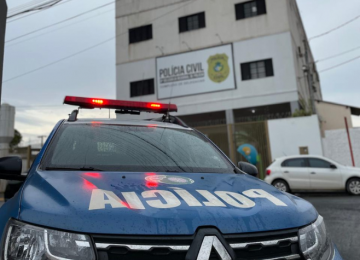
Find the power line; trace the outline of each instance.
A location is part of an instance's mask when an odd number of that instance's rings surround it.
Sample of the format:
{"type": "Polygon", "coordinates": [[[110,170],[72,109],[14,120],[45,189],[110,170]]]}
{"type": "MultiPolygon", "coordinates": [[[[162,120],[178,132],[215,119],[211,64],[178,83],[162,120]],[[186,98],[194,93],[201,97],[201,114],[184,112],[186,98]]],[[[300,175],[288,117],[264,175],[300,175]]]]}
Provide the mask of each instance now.
{"type": "Polygon", "coordinates": [[[17,15],[21,15],[23,13],[29,12],[31,11],[44,9],[52,6],[62,1],[63,0],[46,0],[48,1],[41,0],[43,1],[39,1],[36,3],[31,4],[31,3],[26,7],[20,8],[16,10],[18,11],[9,12],[7,19],[17,15]],[[41,3],[42,2],[44,3],[41,3]]]}
{"type": "Polygon", "coordinates": [[[47,9],[50,8],[55,5],[59,3],[64,0],[54,0],[47,2],[38,6],[25,10],[8,16],[7,19],[20,15],[26,13],[34,11],[47,9]]]}
{"type": "MultiPolygon", "coordinates": [[[[11,23],[15,21],[20,20],[29,16],[31,16],[35,14],[37,14],[42,11],[45,11],[43,10],[36,10],[31,13],[27,15],[19,17],[20,18],[9,20],[11,21],[7,21],[7,23],[11,23]]],[[[56,5],[57,6],[61,6],[61,5],[69,2],[72,0],[69,0],[65,1],[56,5]]],[[[47,10],[46,8],[45,10],[47,10]]]]}
{"type": "Polygon", "coordinates": [[[10,20],[9,22],[8,19],[6,23],[9,24],[7,23],[12,23],[13,22],[27,17],[38,13],[42,11],[43,10],[39,10],[35,11],[27,15],[19,17],[20,18],[10,20]]]}
{"type": "Polygon", "coordinates": [[[9,14],[13,14],[20,11],[25,10],[25,9],[33,7],[41,3],[41,2],[45,2],[49,0],[34,0],[29,2],[28,2],[18,6],[10,9],[9,12],[9,14]]]}
{"type": "MultiPolygon", "coordinates": [[[[95,45],[89,47],[73,54],[58,60],[45,65],[32,70],[16,76],[8,79],[2,82],[5,83],[21,77],[27,75],[55,64],[70,58],[74,56],[78,55],[91,49],[95,48],[112,40],[116,39],[116,38],[126,34],[128,34],[128,32],[124,32],[108,39],[95,45]]],[[[187,3],[181,6],[180,7],[170,11],[147,22],[152,22],[157,20],[175,11],[184,7],[197,1],[198,0],[194,0],[194,1],[187,3]]]]}
{"type": "Polygon", "coordinates": [[[109,5],[114,3],[115,2],[111,2],[93,9],[87,11],[77,15],[58,22],[44,27],[38,29],[22,35],[18,36],[7,41],[4,42],[6,43],[11,42],[20,38],[22,38],[29,35],[43,30],[54,26],[65,22],[76,18],[85,14],[91,12],[109,5]]]}
{"type": "Polygon", "coordinates": [[[70,58],[72,57],[80,54],[94,48],[110,41],[116,38],[117,37],[113,37],[111,38],[106,40],[90,47],[82,50],[71,55],[70,55],[58,60],[45,65],[32,70],[16,76],[8,79],[2,82],[5,83],[21,77],[32,73],[45,68],[49,66],[53,65],[70,58]]]}
{"type": "Polygon", "coordinates": [[[310,38],[309,37],[309,41],[313,40],[314,39],[319,38],[330,33],[339,29],[356,20],[359,18],[360,18],[360,15],[359,15],[354,18],[350,20],[345,23],[338,26],[328,31],[318,35],[314,36],[310,38]]]}
{"type": "Polygon", "coordinates": [[[33,39],[50,33],[55,32],[62,29],[82,22],[93,18],[103,14],[107,13],[111,11],[114,11],[114,9],[113,9],[106,11],[93,16],[89,17],[86,18],[75,22],[61,27],[55,29],[41,34],[36,35],[36,36],[25,39],[26,40],[16,42],[12,44],[6,46],[6,48],[12,47],[22,43],[33,39]]]}
{"type": "Polygon", "coordinates": [[[340,56],[354,51],[360,49],[360,46],[357,47],[352,49],[341,53],[337,54],[321,59],[320,59],[317,61],[315,62],[318,63],[324,61],[340,56]]]}
{"type": "Polygon", "coordinates": [[[341,66],[356,60],[360,58],[360,56],[358,56],[354,58],[344,62],[328,68],[323,70],[320,70],[319,73],[325,72],[341,66]]]}

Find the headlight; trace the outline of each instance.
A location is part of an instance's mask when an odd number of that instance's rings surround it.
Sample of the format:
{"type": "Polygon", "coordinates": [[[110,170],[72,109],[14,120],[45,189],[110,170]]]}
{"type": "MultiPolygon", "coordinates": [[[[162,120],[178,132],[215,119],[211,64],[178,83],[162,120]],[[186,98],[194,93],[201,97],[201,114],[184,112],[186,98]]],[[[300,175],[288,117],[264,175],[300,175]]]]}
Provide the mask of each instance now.
{"type": "Polygon", "coordinates": [[[70,259],[85,260],[95,260],[95,253],[90,238],[86,235],[76,234],[42,228],[22,223],[18,221],[10,220],[7,231],[3,250],[4,260],[66,260],[70,259]]]}
{"type": "Polygon", "coordinates": [[[307,260],[330,260],[333,258],[334,250],[333,244],[327,234],[325,224],[322,216],[319,215],[318,219],[312,224],[304,228],[299,230],[300,243],[300,247],[306,259],[307,260]]]}

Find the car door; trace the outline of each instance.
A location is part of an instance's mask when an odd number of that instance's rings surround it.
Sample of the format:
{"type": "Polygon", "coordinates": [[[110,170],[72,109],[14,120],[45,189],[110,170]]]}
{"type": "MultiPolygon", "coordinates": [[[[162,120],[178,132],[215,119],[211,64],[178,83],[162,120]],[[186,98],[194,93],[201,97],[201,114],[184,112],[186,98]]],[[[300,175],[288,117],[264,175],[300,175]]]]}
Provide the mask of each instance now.
{"type": "Polygon", "coordinates": [[[340,189],[344,188],[342,182],[341,170],[338,168],[331,168],[333,167],[337,167],[330,162],[323,159],[317,158],[309,158],[308,161],[309,162],[310,176],[311,189],[322,190],[340,189]]]}
{"type": "Polygon", "coordinates": [[[291,158],[293,159],[288,159],[284,161],[281,165],[282,171],[284,177],[288,182],[290,186],[291,189],[306,190],[310,189],[310,172],[307,166],[307,162],[305,158],[291,158]]]}

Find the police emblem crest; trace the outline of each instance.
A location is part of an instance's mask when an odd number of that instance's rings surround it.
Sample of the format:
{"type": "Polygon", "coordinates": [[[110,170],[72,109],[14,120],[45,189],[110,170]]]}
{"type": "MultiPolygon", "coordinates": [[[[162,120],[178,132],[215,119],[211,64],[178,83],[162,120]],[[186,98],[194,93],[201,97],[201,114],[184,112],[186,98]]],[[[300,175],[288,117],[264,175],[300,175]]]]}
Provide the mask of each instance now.
{"type": "Polygon", "coordinates": [[[210,79],[211,80],[216,83],[220,83],[226,80],[228,77],[230,73],[230,68],[228,63],[229,57],[225,54],[215,54],[217,55],[210,56],[207,62],[208,62],[208,75],[210,79]]]}

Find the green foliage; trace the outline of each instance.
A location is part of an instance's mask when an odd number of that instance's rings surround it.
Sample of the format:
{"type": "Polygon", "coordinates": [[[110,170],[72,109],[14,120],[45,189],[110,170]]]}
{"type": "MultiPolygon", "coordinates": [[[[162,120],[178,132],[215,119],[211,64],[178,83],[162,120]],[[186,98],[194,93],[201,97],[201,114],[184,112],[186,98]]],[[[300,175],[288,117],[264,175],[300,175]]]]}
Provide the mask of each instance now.
{"type": "Polygon", "coordinates": [[[296,117],[311,116],[313,113],[313,109],[312,104],[310,100],[307,103],[304,99],[300,99],[299,101],[301,108],[302,109],[296,109],[294,113],[293,112],[292,117],[296,117]]]}
{"type": "Polygon", "coordinates": [[[309,111],[308,111],[301,109],[300,110],[296,109],[292,115],[292,117],[298,117],[309,116],[313,114],[309,111]]]}
{"type": "Polygon", "coordinates": [[[14,137],[10,143],[9,146],[10,144],[10,149],[13,149],[18,146],[18,145],[22,140],[22,136],[20,132],[15,129],[14,133],[14,137]]]}

